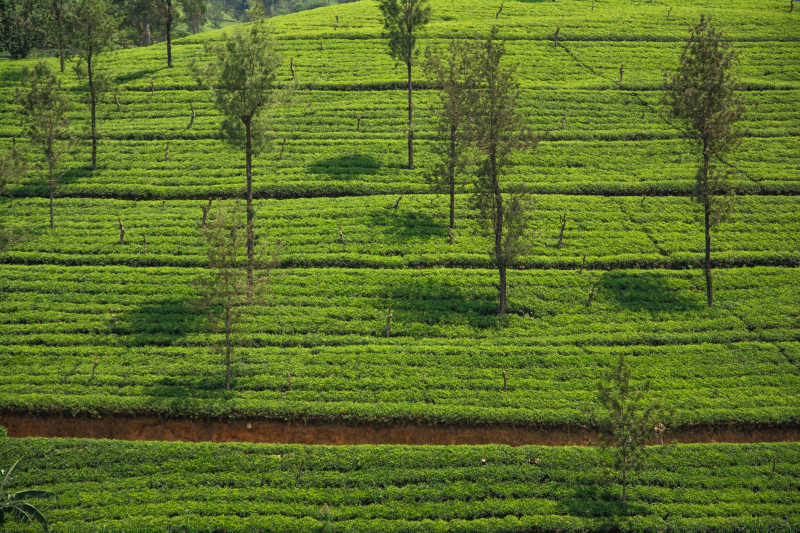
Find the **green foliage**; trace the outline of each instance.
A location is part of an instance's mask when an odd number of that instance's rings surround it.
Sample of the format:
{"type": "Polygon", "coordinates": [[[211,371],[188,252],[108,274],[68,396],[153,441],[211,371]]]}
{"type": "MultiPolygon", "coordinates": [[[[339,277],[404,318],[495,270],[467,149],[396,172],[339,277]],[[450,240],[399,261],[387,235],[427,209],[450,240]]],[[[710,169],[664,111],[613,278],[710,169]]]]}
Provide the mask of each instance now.
{"type": "Polygon", "coordinates": [[[429,23],[431,18],[431,9],[427,0],[379,0],[379,6],[383,19],[383,24],[388,36],[389,53],[396,61],[411,64],[417,52],[416,45],[419,33],[422,27],[429,23]]]}
{"type": "Polygon", "coordinates": [[[437,139],[431,148],[437,159],[433,171],[434,185],[436,189],[449,192],[451,200],[450,227],[454,227],[454,212],[456,175],[463,171],[470,162],[469,151],[470,144],[469,127],[470,114],[474,106],[475,91],[471,89],[476,85],[474,63],[477,59],[478,48],[473,42],[452,39],[444,52],[428,47],[425,54],[425,71],[428,78],[439,87],[439,92],[431,111],[435,118],[437,139]]]}
{"type": "Polygon", "coordinates": [[[24,69],[23,73],[24,77],[23,88],[16,93],[16,103],[20,106],[23,115],[24,131],[30,142],[42,152],[48,168],[48,182],[50,197],[50,228],[54,229],[54,219],[53,208],[55,188],[59,177],[56,171],[63,154],[70,148],[67,116],[71,104],[61,89],[61,82],[45,62],[38,62],[33,69],[24,69]]]}
{"type": "Polygon", "coordinates": [[[607,413],[600,421],[600,430],[603,437],[605,446],[614,446],[614,466],[621,474],[621,499],[623,503],[627,501],[627,489],[632,473],[645,468],[647,453],[646,445],[659,433],[663,431],[663,414],[659,413],[659,408],[651,403],[648,397],[649,384],[635,388],[630,381],[631,371],[625,360],[625,355],[620,353],[617,363],[606,375],[603,380],[598,381],[598,400],[607,413]]]}
{"type": "MultiPolygon", "coordinates": [[[[215,348],[225,337],[201,328],[202,315],[188,304],[199,296],[195,280],[209,269],[180,267],[62,266],[43,264],[2,265],[0,279],[5,322],[0,329],[0,407],[6,412],[40,412],[146,414],[182,417],[222,416],[359,422],[492,423],[553,426],[591,423],[586,413],[596,402],[596,382],[624,351],[637,377],[653,382],[652,400],[675,407],[676,413],[664,423],[670,426],[739,423],[783,425],[799,423],[794,392],[800,387],[798,368],[781,353],[795,344],[800,275],[798,269],[754,267],[727,270],[719,288],[725,299],[710,313],[693,289],[702,284],[702,270],[617,270],[613,272],[541,269],[513,273],[515,313],[509,313],[502,329],[496,328],[495,271],[479,269],[432,269],[338,268],[333,255],[325,268],[280,269],[270,280],[270,306],[252,305],[243,317],[236,341],[236,383],[230,397],[208,396],[222,386],[221,358],[215,348]],[[382,337],[388,304],[393,309],[392,338],[382,337]],[[598,292],[591,308],[584,303],[594,285],[598,292]],[[508,370],[508,390],[503,392],[501,364],[508,370]],[[91,382],[92,359],[99,354],[101,362],[91,382]],[[286,392],[286,370],[291,371],[295,387],[286,392]]],[[[134,222],[126,239],[142,242],[134,222]]],[[[195,202],[195,233],[200,220],[199,203],[195,202]]],[[[333,227],[329,246],[336,246],[333,227]]]]}
{"type": "Polygon", "coordinates": [[[31,522],[37,521],[45,532],[49,531],[49,526],[47,520],[38,508],[24,500],[44,498],[55,496],[52,492],[37,490],[27,490],[15,492],[8,492],[8,487],[12,478],[12,474],[20,461],[19,459],[6,471],[0,469],[0,476],[2,476],[2,480],[0,480],[0,526],[6,522],[8,516],[31,522]]]}
{"type": "Polygon", "coordinates": [[[721,172],[719,162],[725,162],[723,157],[739,144],[740,140],[733,130],[734,123],[738,121],[745,109],[736,93],[737,80],[733,73],[735,54],[731,46],[714,27],[706,16],[701,15],[700,22],[692,28],[691,35],[684,48],[679,65],[675,73],[665,73],[666,91],[662,101],[668,106],[670,114],[688,124],[689,133],[697,143],[701,154],[701,163],[696,175],[695,197],[703,206],[705,234],[705,264],[707,303],[710,308],[713,304],[713,287],[711,269],[711,230],[732,208],[735,192],[727,181],[729,171],[721,172]]]}
{"type": "Polygon", "coordinates": [[[70,110],[70,102],[62,90],[60,80],[45,62],[39,62],[31,69],[26,68],[23,72],[24,79],[22,88],[16,92],[16,103],[20,106],[24,122],[24,127],[23,131],[32,144],[36,145],[44,150],[47,162],[51,162],[63,152],[56,147],[58,140],[68,136],[66,112],[70,110]]]}
{"type": "Polygon", "coordinates": [[[0,49],[8,52],[12,59],[21,59],[26,57],[32,49],[44,47],[48,38],[47,30],[51,22],[51,14],[45,2],[37,0],[0,0],[0,49]]]}
{"type": "Polygon", "coordinates": [[[84,439],[12,439],[0,453],[0,461],[25,452],[33,456],[21,481],[59,491],[59,498],[48,505],[48,516],[54,530],[81,533],[100,530],[213,532],[306,531],[418,532],[625,531],[640,533],[659,531],[674,533],[791,531],[797,529],[800,447],[797,443],[680,445],[650,453],[651,469],[632,484],[630,504],[623,509],[607,487],[598,486],[612,457],[598,448],[542,446],[306,446],[285,444],[137,442],[84,439]],[[777,471],[770,477],[771,457],[776,457],[777,471]],[[90,508],[93,520],[85,520],[90,508]]]}
{"type": "Polygon", "coordinates": [[[494,244],[489,252],[499,270],[499,315],[503,317],[507,308],[506,268],[529,249],[527,230],[529,225],[531,202],[526,198],[527,190],[521,186],[504,203],[502,182],[512,154],[523,149],[534,147],[536,143],[526,130],[520,104],[520,85],[516,75],[517,65],[501,64],[505,51],[505,43],[497,41],[499,30],[494,25],[489,36],[482,44],[474,65],[474,78],[478,85],[477,96],[474,101],[469,135],[480,155],[480,159],[475,188],[475,202],[488,227],[494,235],[494,244]]]}
{"type": "Polygon", "coordinates": [[[251,128],[251,149],[254,154],[261,152],[268,142],[270,129],[263,113],[266,109],[282,102],[277,82],[277,70],[282,61],[266,25],[253,24],[246,30],[238,30],[228,37],[223,44],[209,45],[206,52],[213,54],[215,60],[204,68],[195,65],[194,70],[198,83],[211,88],[214,93],[216,107],[222,115],[221,132],[224,139],[235,146],[247,147],[247,125],[251,128]]]}
{"type": "Polygon", "coordinates": [[[75,0],[68,13],[67,20],[69,31],[69,45],[75,54],[89,64],[102,52],[112,47],[119,23],[112,6],[108,0],[75,0]]]}
{"type": "Polygon", "coordinates": [[[4,154],[0,155],[0,197],[8,194],[7,188],[9,184],[18,184],[21,178],[26,175],[28,168],[28,163],[16,144],[16,140],[14,139],[11,146],[4,154]]]}
{"type": "Polygon", "coordinates": [[[731,44],[712,24],[710,17],[701,15],[700,22],[691,29],[691,36],[684,47],[677,70],[665,72],[666,91],[663,100],[672,116],[686,123],[693,138],[697,142],[701,157],[707,162],[705,168],[701,165],[698,171],[695,195],[700,203],[711,202],[712,216],[712,226],[721,220],[730,208],[731,202],[718,197],[729,194],[732,190],[727,178],[730,172],[719,160],[738,146],[742,140],[734,131],[734,124],[740,120],[744,112],[744,105],[736,92],[738,81],[733,70],[736,54],[731,44]]]}
{"type": "Polygon", "coordinates": [[[206,20],[207,8],[207,4],[206,0],[179,0],[179,4],[182,10],[182,18],[189,28],[192,33],[198,33],[206,20]]]}

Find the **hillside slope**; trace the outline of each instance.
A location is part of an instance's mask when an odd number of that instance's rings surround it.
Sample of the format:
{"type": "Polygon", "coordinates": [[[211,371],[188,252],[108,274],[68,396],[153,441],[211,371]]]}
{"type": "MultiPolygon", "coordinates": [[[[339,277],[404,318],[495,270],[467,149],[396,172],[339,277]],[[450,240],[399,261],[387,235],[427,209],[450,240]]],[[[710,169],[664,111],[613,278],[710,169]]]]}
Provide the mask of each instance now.
{"type": "MultiPolygon", "coordinates": [[[[193,302],[205,251],[198,230],[205,199],[243,195],[244,156],[218,139],[218,118],[208,91],[197,89],[188,67],[190,60],[206,61],[202,41],[224,39],[224,32],[213,32],[175,42],[175,69],[165,69],[164,47],[116,51],[100,58],[100,65],[116,78],[119,112],[110,94],[101,106],[99,170],[89,171],[81,88],[70,72],[64,82],[76,104],[70,118],[84,149],[70,156],[56,203],[56,231],[47,230],[45,187],[38,167],[2,202],[1,223],[18,229],[22,237],[0,259],[0,410],[28,413],[154,413],[171,416],[255,416],[271,418],[565,425],[589,423],[597,379],[620,352],[628,354],[636,381],[652,381],[655,397],[674,409],[673,424],[800,424],[800,268],[799,185],[800,26],[781,1],[634,2],[621,0],[538,2],[506,2],[498,20],[496,2],[433,0],[434,19],[421,46],[445,44],[447,38],[475,36],[497,22],[522,75],[526,109],[532,126],[545,134],[541,145],[516,157],[507,186],[524,182],[537,193],[534,246],[510,276],[512,313],[505,328],[497,327],[488,237],[480,230],[466,178],[459,192],[455,244],[448,244],[444,197],[433,196],[425,176],[432,159],[431,90],[417,71],[417,170],[406,170],[403,71],[388,57],[375,1],[355,2],[273,19],[283,57],[293,58],[300,85],[295,103],[271,118],[276,132],[271,151],[256,159],[255,182],[260,237],[282,244],[283,267],[275,277],[272,300],[248,316],[235,359],[233,392],[220,392],[221,364],[193,302]],[[696,166],[689,141],[664,119],[658,106],[663,68],[676,63],[688,26],[709,12],[741,52],[738,70],[748,111],[741,125],[742,146],[729,160],[736,166],[737,210],[713,237],[719,297],[713,310],[703,306],[700,215],[691,200],[696,166]],[[569,220],[563,246],[557,247],[560,214],[569,220]],[[392,336],[383,337],[387,306],[394,312],[392,336]],[[127,226],[126,244],[118,245],[117,216],[127,226]],[[570,54],[549,39],[555,27],[570,54]],[[620,62],[626,66],[623,85],[616,83],[620,62]],[[405,195],[397,211],[387,209],[400,194],[405,195]],[[188,130],[190,104],[198,113],[188,130]]],[[[27,61],[0,63],[0,149],[21,133],[13,96],[27,61]]],[[[288,64],[281,70],[281,82],[289,82],[288,64]]]]}

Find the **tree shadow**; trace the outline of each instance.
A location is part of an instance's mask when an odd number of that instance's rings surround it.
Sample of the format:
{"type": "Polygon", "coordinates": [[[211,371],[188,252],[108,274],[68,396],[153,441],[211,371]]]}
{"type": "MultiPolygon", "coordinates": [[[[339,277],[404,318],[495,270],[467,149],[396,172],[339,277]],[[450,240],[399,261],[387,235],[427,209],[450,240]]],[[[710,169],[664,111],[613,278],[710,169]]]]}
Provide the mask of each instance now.
{"type": "MultiPolygon", "coordinates": [[[[87,178],[93,175],[93,172],[98,172],[96,171],[92,171],[91,167],[87,165],[88,166],[77,166],[69,169],[59,176],[58,183],[60,185],[73,183],[83,178],[87,178]]],[[[98,166],[98,170],[102,168],[99,164],[98,166]]]]}
{"type": "Polygon", "coordinates": [[[569,490],[563,498],[559,498],[558,513],[573,516],[608,519],[599,525],[598,531],[618,531],[618,518],[641,514],[647,514],[647,507],[643,504],[628,502],[623,503],[618,496],[619,487],[592,485],[576,485],[569,490]]]}
{"type": "Polygon", "coordinates": [[[30,224],[21,221],[26,219],[19,219],[17,209],[24,210],[25,206],[17,203],[25,199],[25,197],[7,196],[0,196],[0,253],[14,249],[17,245],[36,240],[49,231],[45,221],[43,219],[41,224],[30,224]]]}
{"type": "MultiPolygon", "coordinates": [[[[0,71],[0,83],[4,84],[15,85],[20,85],[25,78],[23,68],[19,68],[13,69],[7,68],[0,71]]],[[[0,55],[0,60],[10,56],[4,55],[0,55]]]]}
{"type": "Polygon", "coordinates": [[[132,72],[125,74],[120,74],[115,78],[115,82],[119,84],[128,82],[147,77],[151,77],[163,68],[155,68],[153,69],[144,69],[132,72]]]}
{"type": "Polygon", "coordinates": [[[307,167],[312,174],[323,174],[335,179],[351,179],[363,176],[376,174],[380,169],[381,165],[373,156],[365,154],[349,154],[338,157],[319,160],[307,167]]]}
{"type": "Polygon", "coordinates": [[[126,344],[135,346],[150,345],[170,346],[189,334],[203,332],[207,315],[205,310],[185,299],[170,298],[159,301],[149,302],[136,308],[117,315],[113,311],[113,306],[109,310],[110,329],[113,333],[122,336],[126,344]]]}
{"type": "Polygon", "coordinates": [[[387,238],[396,239],[421,238],[442,238],[441,242],[435,245],[447,246],[444,239],[447,235],[447,226],[427,213],[402,210],[402,205],[397,209],[393,209],[391,204],[384,207],[380,208],[369,215],[371,226],[378,231],[382,232],[387,238]]]}
{"type": "Polygon", "coordinates": [[[408,323],[419,322],[431,325],[467,325],[478,328],[497,327],[497,305],[495,295],[488,295],[483,292],[469,290],[441,275],[428,274],[423,276],[415,276],[388,288],[387,295],[391,303],[395,321],[408,323]]]}
{"type": "MultiPolygon", "coordinates": [[[[216,375],[196,376],[178,376],[164,377],[155,384],[145,389],[145,395],[153,398],[154,403],[171,415],[184,417],[194,413],[225,412],[227,403],[233,399],[234,395],[233,391],[225,390],[224,367],[221,362],[219,371],[216,375]]],[[[235,377],[233,381],[235,385],[235,377]]]]}
{"type": "Polygon", "coordinates": [[[613,298],[623,307],[630,310],[655,312],[664,311],[696,311],[704,308],[702,299],[697,291],[692,291],[680,283],[679,279],[656,273],[642,272],[611,271],[603,274],[598,283],[598,294],[602,293],[613,298]]]}
{"type": "MultiPolygon", "coordinates": [[[[47,170],[45,169],[44,174],[40,174],[38,178],[34,181],[27,181],[8,187],[14,198],[22,198],[30,196],[49,196],[49,187],[47,179],[47,170]]],[[[58,196],[58,189],[60,185],[65,185],[74,183],[82,179],[91,177],[95,171],[92,171],[90,166],[77,166],[69,169],[58,175],[55,191],[56,199],[58,196]]],[[[98,166],[98,171],[103,167],[98,166]]]]}

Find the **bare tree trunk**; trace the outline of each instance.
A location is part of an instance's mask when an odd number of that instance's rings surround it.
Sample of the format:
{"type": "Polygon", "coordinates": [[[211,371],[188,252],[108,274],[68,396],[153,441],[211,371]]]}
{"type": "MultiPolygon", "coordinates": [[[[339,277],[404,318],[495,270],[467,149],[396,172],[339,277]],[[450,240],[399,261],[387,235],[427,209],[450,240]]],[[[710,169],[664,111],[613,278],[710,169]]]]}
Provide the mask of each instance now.
{"type": "Polygon", "coordinates": [[[408,85],[408,169],[414,169],[413,154],[413,139],[414,135],[413,128],[413,112],[412,89],[412,69],[411,62],[410,59],[407,63],[408,85]]]}
{"type": "Polygon", "coordinates": [[[90,52],[87,57],[87,69],[90,94],[91,135],[92,139],[92,160],[91,169],[95,170],[97,165],[96,160],[97,145],[96,124],[96,95],[93,77],[92,58],[92,53],[90,52]]]}
{"type": "Polygon", "coordinates": [[[627,497],[627,465],[624,460],[621,467],[622,481],[622,503],[625,504],[627,497]]]}
{"type": "Polygon", "coordinates": [[[60,72],[64,74],[65,68],[64,34],[63,17],[63,9],[62,0],[53,0],[53,6],[56,14],[56,18],[58,35],[58,47],[60,63],[60,72]]]}
{"type": "Polygon", "coordinates": [[[456,129],[455,125],[451,125],[450,148],[450,158],[448,171],[449,173],[450,212],[450,222],[449,227],[454,229],[454,222],[455,214],[454,216],[455,198],[455,154],[456,150],[455,146],[456,142],[456,129]]]}
{"type": "Polygon", "coordinates": [[[252,182],[252,138],[251,119],[249,118],[245,121],[246,135],[246,170],[247,182],[246,189],[247,198],[246,202],[247,222],[247,253],[248,257],[247,272],[247,278],[248,296],[252,290],[253,284],[254,252],[254,231],[253,224],[254,216],[252,182]]]}
{"type": "MultiPolygon", "coordinates": [[[[54,171],[52,162],[51,157],[48,157],[49,177],[49,205],[50,225],[50,229],[53,230],[54,228],[54,187],[55,189],[54,171]]],[[[49,141],[50,145],[53,141],[49,141]]],[[[48,151],[52,151],[51,147],[48,151]]]]}
{"type": "Polygon", "coordinates": [[[713,286],[711,268],[711,258],[710,260],[711,246],[710,223],[711,211],[710,192],[708,189],[709,155],[704,149],[704,163],[703,172],[704,190],[704,217],[705,239],[705,257],[704,266],[706,281],[707,303],[709,307],[713,307],[713,286]]]}
{"type": "Polygon", "coordinates": [[[166,30],[167,52],[167,59],[168,67],[172,67],[171,35],[172,22],[172,0],[167,0],[166,30]]]}
{"type": "Polygon", "coordinates": [[[225,363],[226,370],[225,385],[226,390],[230,390],[231,382],[231,335],[230,298],[228,297],[226,302],[225,311],[225,340],[226,344],[225,363]]]}
{"type": "Polygon", "coordinates": [[[502,243],[503,221],[504,216],[502,195],[500,189],[497,175],[496,156],[496,149],[493,145],[490,149],[491,177],[493,185],[495,198],[495,219],[494,223],[495,239],[495,258],[499,273],[499,283],[498,287],[500,302],[498,315],[502,318],[506,312],[507,308],[507,292],[506,267],[502,243]]]}

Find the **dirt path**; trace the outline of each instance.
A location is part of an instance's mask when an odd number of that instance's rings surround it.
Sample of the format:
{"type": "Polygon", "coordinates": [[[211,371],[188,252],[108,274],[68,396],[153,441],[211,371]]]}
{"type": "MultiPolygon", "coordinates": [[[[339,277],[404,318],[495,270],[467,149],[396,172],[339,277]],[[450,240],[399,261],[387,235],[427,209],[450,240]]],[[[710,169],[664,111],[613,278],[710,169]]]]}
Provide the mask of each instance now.
{"type": "MultiPolygon", "coordinates": [[[[484,444],[535,445],[592,445],[600,443],[597,433],[578,428],[561,428],[539,429],[504,425],[468,427],[462,426],[407,424],[383,425],[351,425],[332,423],[311,423],[253,420],[236,420],[232,421],[163,419],[156,417],[128,417],[74,418],[62,416],[32,416],[0,414],[0,425],[7,428],[10,437],[75,437],[138,440],[288,443],[339,445],[356,444],[404,444],[427,445],[484,444]]],[[[737,425],[725,426],[706,426],[680,430],[666,434],[665,442],[695,443],[726,442],[738,443],[800,441],[800,427],[781,428],[737,425]]]]}

